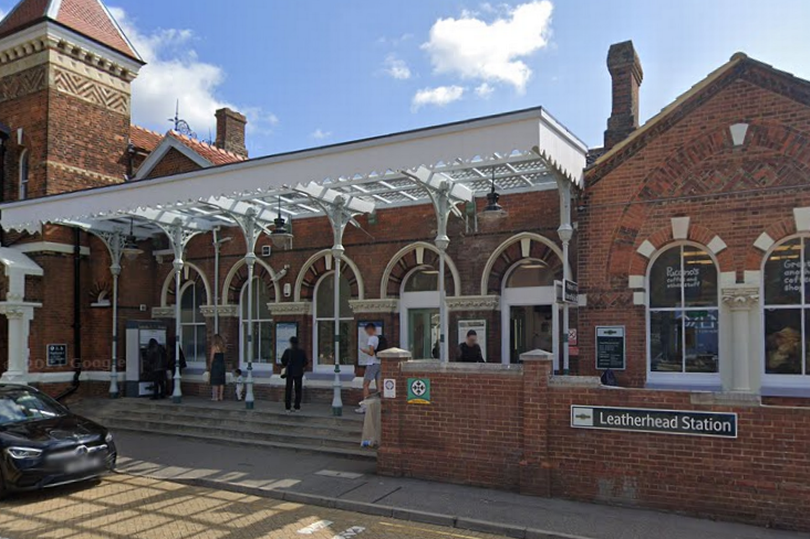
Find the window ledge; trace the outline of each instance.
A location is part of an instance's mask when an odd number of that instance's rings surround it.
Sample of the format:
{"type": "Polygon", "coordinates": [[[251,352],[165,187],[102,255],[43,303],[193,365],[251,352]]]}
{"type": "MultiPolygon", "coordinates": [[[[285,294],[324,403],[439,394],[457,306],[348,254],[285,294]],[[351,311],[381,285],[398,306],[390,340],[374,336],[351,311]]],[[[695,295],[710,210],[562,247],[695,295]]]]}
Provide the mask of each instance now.
{"type": "Polygon", "coordinates": [[[664,374],[648,373],[647,380],[645,386],[648,389],[699,391],[719,392],[723,390],[722,382],[718,374],[704,374],[684,373],[676,374],[668,373],[664,374]]]}
{"type": "Polygon", "coordinates": [[[776,385],[772,384],[768,385],[763,384],[760,391],[761,395],[767,397],[793,397],[810,398],[810,384],[804,386],[794,385],[776,385]]]}

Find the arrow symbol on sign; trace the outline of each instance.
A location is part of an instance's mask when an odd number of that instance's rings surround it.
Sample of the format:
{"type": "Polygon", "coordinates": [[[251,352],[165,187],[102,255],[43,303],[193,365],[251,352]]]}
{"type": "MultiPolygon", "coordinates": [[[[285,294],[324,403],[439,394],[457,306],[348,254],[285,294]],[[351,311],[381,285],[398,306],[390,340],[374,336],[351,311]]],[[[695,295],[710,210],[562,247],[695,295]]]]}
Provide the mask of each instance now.
{"type": "Polygon", "coordinates": [[[584,420],[592,419],[591,418],[591,416],[586,414],[580,414],[574,417],[577,419],[584,420]]]}

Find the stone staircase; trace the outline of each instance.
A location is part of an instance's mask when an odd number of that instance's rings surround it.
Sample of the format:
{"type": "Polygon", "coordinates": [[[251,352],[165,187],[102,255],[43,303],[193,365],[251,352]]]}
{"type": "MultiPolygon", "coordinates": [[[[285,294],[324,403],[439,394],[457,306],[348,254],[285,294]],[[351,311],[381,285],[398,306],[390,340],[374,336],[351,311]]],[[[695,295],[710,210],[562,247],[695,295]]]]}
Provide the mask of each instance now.
{"type": "Polygon", "coordinates": [[[344,457],[376,460],[376,451],[360,447],[363,417],[353,413],[353,409],[345,408],[343,417],[331,416],[331,407],[322,405],[310,405],[300,412],[287,414],[279,403],[256,401],[254,410],[246,410],[244,403],[227,401],[216,403],[198,398],[184,397],[182,404],[173,404],[169,399],[158,401],[131,398],[114,400],[87,399],[71,406],[71,411],[100,423],[113,431],[126,431],[169,435],[206,442],[214,442],[256,448],[281,448],[290,450],[323,453],[344,457]]]}

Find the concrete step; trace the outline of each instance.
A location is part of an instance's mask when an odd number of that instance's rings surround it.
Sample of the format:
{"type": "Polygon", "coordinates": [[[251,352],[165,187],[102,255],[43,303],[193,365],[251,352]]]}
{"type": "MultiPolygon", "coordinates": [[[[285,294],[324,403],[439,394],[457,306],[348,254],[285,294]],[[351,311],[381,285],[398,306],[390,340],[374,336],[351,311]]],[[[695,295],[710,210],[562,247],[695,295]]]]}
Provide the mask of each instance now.
{"type": "Polygon", "coordinates": [[[363,417],[348,410],[346,416],[336,417],[331,415],[331,408],[322,405],[304,408],[304,411],[288,414],[279,403],[258,402],[255,410],[246,410],[243,403],[229,402],[212,402],[201,399],[188,398],[181,404],[172,404],[169,400],[155,401],[139,399],[104,400],[100,399],[87,400],[73,405],[72,410],[106,426],[113,431],[120,430],[145,433],[157,433],[204,441],[214,441],[233,445],[287,449],[375,460],[377,452],[360,448],[363,417]]]}

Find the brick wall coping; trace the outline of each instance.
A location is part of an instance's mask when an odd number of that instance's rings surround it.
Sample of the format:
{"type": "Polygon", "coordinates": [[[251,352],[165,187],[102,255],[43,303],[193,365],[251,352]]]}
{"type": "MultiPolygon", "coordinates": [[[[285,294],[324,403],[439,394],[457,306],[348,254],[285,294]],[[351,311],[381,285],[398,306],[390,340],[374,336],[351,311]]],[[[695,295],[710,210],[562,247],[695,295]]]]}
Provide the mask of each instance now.
{"type": "Polygon", "coordinates": [[[473,363],[443,362],[436,360],[413,360],[400,363],[402,373],[443,373],[476,374],[523,376],[523,367],[520,365],[508,365],[489,363],[473,363]]]}
{"type": "Polygon", "coordinates": [[[599,377],[583,376],[552,376],[549,380],[549,387],[578,387],[595,388],[608,387],[602,385],[599,377]]]}

